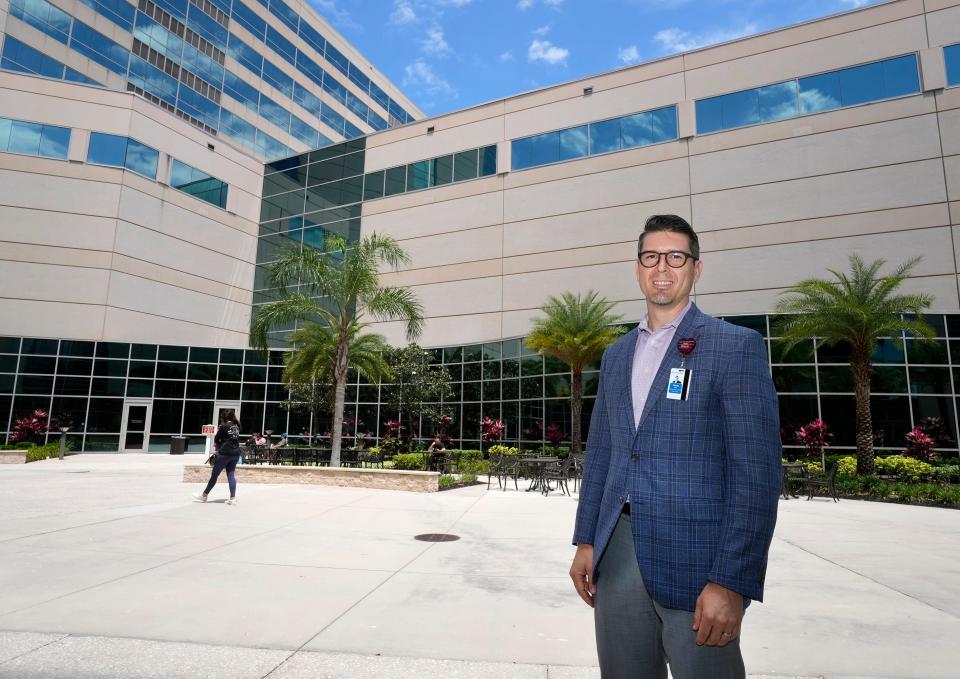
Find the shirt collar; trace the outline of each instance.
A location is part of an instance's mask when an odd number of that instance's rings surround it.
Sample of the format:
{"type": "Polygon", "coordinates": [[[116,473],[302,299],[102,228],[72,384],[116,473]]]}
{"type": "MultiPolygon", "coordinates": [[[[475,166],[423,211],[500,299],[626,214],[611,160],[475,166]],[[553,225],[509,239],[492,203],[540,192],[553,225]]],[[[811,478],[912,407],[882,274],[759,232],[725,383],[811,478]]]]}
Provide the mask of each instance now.
{"type": "MultiPolygon", "coordinates": [[[[670,321],[664,324],[660,329],[671,328],[677,328],[693,305],[692,300],[688,300],[687,305],[670,321]]],[[[640,325],[638,327],[641,332],[653,333],[654,331],[650,330],[649,325],[649,314],[645,314],[640,325]]]]}

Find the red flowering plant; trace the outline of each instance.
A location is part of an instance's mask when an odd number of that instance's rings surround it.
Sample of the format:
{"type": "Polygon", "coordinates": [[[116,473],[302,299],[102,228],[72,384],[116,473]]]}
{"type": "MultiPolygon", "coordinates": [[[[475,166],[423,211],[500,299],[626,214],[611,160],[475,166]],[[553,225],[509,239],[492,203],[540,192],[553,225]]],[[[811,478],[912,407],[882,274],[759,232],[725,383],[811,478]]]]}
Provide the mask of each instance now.
{"type": "Polygon", "coordinates": [[[825,454],[825,449],[833,443],[834,435],[829,431],[829,427],[823,420],[818,418],[799,429],[797,433],[797,440],[804,445],[810,454],[820,454],[821,458],[821,470],[826,471],[825,454]]]}
{"type": "Polygon", "coordinates": [[[931,462],[934,457],[933,450],[935,446],[935,440],[921,429],[921,427],[916,427],[907,433],[905,438],[906,444],[906,454],[919,460],[925,462],[931,462]]]}
{"type": "Polygon", "coordinates": [[[452,446],[453,440],[449,433],[450,430],[453,424],[453,419],[449,416],[443,416],[437,423],[436,433],[440,440],[444,448],[449,448],[452,446]]]}
{"type": "Polygon", "coordinates": [[[505,432],[505,425],[503,421],[498,419],[494,420],[486,415],[481,422],[481,435],[483,441],[492,443],[500,440],[505,432]]]}
{"type": "Polygon", "coordinates": [[[11,436],[11,441],[18,443],[28,442],[36,444],[42,444],[47,431],[47,412],[43,409],[37,409],[30,415],[16,420],[13,432],[11,436]]]}
{"type": "Polygon", "coordinates": [[[384,422],[386,430],[380,441],[380,448],[385,454],[395,455],[399,453],[406,452],[409,447],[409,437],[407,433],[407,429],[398,419],[390,419],[384,422]]]}
{"type": "Polygon", "coordinates": [[[567,438],[567,433],[563,431],[560,425],[554,422],[548,425],[544,433],[545,439],[556,448],[561,442],[567,438]]]}

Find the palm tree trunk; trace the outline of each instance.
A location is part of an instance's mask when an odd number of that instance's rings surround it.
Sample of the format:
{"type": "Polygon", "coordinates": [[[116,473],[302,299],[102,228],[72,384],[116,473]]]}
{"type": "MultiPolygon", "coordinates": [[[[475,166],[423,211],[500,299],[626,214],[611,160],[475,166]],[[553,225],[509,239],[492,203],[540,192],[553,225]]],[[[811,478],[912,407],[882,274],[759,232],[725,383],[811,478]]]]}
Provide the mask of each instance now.
{"type": "Polygon", "coordinates": [[[348,338],[343,330],[340,335],[337,351],[337,359],[333,377],[335,391],[332,436],[331,442],[332,446],[330,463],[330,467],[339,467],[340,463],[343,423],[343,416],[345,404],[345,381],[348,367],[349,349],[348,338]]]}
{"type": "Polygon", "coordinates": [[[853,375],[855,393],[856,415],[856,440],[857,472],[858,476],[873,474],[875,470],[874,461],[872,418],[870,404],[870,377],[871,365],[866,347],[854,347],[850,363],[853,375]]]}
{"type": "Polygon", "coordinates": [[[581,451],[581,426],[582,404],[582,371],[575,369],[572,372],[571,397],[571,453],[575,455],[579,455],[581,451]]]}

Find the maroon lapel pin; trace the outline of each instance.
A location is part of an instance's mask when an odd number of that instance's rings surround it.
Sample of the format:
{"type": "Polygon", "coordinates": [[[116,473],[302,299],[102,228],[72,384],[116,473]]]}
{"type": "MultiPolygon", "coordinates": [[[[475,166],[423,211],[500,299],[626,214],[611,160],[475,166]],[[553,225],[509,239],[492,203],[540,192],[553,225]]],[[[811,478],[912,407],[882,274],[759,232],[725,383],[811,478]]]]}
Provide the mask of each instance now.
{"type": "Polygon", "coordinates": [[[685,360],[689,354],[691,354],[696,347],[697,342],[695,338],[688,337],[686,338],[680,338],[677,343],[677,349],[682,355],[680,368],[683,368],[685,364],[685,360]]]}

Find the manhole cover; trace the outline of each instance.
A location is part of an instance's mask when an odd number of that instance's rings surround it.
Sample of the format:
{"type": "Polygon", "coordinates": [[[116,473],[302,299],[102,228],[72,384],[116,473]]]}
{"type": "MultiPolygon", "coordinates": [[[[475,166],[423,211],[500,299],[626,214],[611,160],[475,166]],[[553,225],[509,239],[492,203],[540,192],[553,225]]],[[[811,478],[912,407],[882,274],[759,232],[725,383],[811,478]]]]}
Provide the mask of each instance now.
{"type": "Polygon", "coordinates": [[[447,542],[459,540],[461,538],[457,535],[449,534],[436,533],[434,534],[423,534],[415,536],[414,540],[429,542],[447,542]]]}

